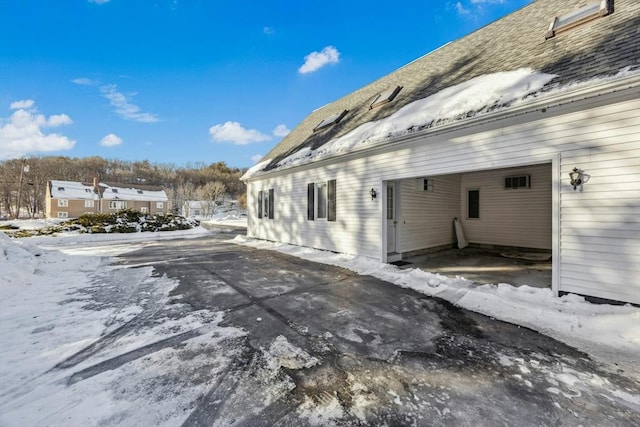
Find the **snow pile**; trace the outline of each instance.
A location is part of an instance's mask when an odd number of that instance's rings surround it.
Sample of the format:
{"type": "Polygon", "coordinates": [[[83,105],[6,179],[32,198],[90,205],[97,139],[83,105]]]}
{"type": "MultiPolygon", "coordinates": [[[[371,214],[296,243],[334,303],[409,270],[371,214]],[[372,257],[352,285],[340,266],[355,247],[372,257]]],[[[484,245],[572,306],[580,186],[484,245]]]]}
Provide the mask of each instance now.
{"type": "MultiPolygon", "coordinates": [[[[224,313],[191,310],[168,297],[178,281],[154,276],[150,267],[130,268],[111,265],[98,255],[112,246],[107,235],[11,239],[0,232],[0,332],[3,344],[0,348],[0,384],[4,385],[0,398],[0,425],[181,425],[199,400],[226,371],[239,351],[228,343],[244,336],[245,332],[237,328],[220,326],[224,313]],[[86,244],[67,251],[49,250],[33,245],[37,241],[70,243],[79,238],[85,243],[106,240],[105,245],[95,248],[86,244]],[[144,350],[176,338],[179,345],[167,345],[156,351],[144,350]]],[[[126,244],[119,250],[133,250],[137,245],[126,244]]],[[[165,235],[180,235],[187,232],[169,232],[165,235]]]]}
{"type": "Polygon", "coordinates": [[[559,298],[555,297],[551,290],[526,286],[515,287],[504,283],[478,285],[462,277],[450,278],[416,269],[403,269],[368,258],[336,253],[291,245],[249,239],[243,236],[236,236],[233,242],[263,249],[274,250],[308,260],[342,267],[363,275],[369,275],[405,288],[410,288],[426,295],[442,298],[459,306],[492,317],[536,330],[568,344],[607,364],[610,369],[621,368],[630,375],[640,378],[640,363],[640,309],[629,304],[622,306],[589,303],[582,297],[570,294],[559,298]]]}

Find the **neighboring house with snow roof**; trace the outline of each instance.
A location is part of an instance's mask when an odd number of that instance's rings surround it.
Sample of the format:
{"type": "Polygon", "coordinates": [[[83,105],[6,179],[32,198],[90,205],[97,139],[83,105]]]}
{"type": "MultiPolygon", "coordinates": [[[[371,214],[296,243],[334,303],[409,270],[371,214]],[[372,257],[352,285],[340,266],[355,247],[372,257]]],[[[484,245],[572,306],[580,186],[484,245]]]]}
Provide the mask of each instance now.
{"type": "Polygon", "coordinates": [[[86,213],[94,214],[100,212],[100,194],[97,187],[94,183],[88,183],[57,180],[52,180],[47,183],[45,202],[45,213],[47,218],[74,218],[86,213]]]}
{"type": "Polygon", "coordinates": [[[51,218],[75,218],[83,214],[104,213],[116,212],[123,209],[131,209],[150,214],[165,214],[168,210],[168,198],[165,192],[161,187],[142,185],[133,186],[129,184],[109,183],[99,183],[95,178],[93,183],[89,183],[53,180],[48,182],[46,194],[46,217],[51,218]]]}
{"type": "Polygon", "coordinates": [[[182,214],[186,217],[209,218],[220,212],[227,212],[237,207],[237,200],[233,200],[230,196],[225,196],[220,200],[191,200],[183,203],[182,214]]]}
{"type": "Polygon", "coordinates": [[[215,211],[215,207],[216,205],[214,201],[196,200],[191,200],[183,203],[182,212],[183,216],[188,217],[195,217],[199,218],[204,217],[208,217],[212,216],[215,211]]]}
{"type": "Polygon", "coordinates": [[[314,111],[243,177],[248,189],[248,236],[370,257],[387,263],[411,255],[456,245],[453,219],[458,217],[468,243],[487,247],[525,248],[552,254],[552,289],[556,295],[568,292],[640,304],[640,84],[640,1],[630,0],[604,1],[574,0],[538,0],[511,14],[445,46],[334,102],[314,111]]]}

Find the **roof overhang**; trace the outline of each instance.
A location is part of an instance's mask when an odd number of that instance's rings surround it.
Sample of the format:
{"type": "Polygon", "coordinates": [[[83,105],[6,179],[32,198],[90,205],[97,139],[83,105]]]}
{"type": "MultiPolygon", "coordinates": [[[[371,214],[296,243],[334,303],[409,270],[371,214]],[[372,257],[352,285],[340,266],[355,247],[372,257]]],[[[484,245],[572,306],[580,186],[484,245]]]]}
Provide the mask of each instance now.
{"type": "MultiPolygon", "coordinates": [[[[557,91],[552,91],[541,96],[511,107],[450,123],[383,140],[348,152],[327,156],[307,163],[264,171],[258,171],[251,176],[240,178],[246,182],[251,182],[315,168],[359,157],[364,157],[376,152],[396,148],[401,145],[409,144],[415,141],[457,131],[472,131],[472,129],[483,125],[533,113],[546,112],[551,109],[562,106],[622,92],[628,92],[637,98],[640,87],[640,73],[633,74],[613,79],[604,79],[600,82],[596,81],[588,85],[577,83],[557,91]]],[[[548,114],[554,114],[550,110],[548,114]]]]}

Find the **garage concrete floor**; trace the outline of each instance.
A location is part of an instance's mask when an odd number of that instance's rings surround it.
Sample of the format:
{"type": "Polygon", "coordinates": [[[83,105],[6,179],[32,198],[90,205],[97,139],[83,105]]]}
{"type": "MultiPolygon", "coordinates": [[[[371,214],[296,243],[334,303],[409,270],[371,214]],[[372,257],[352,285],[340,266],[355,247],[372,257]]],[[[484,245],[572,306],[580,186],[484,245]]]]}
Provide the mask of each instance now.
{"type": "Polygon", "coordinates": [[[437,273],[451,277],[461,276],[469,280],[482,284],[493,283],[491,284],[506,283],[516,286],[528,285],[534,287],[551,288],[552,277],[552,269],[551,254],[548,254],[549,260],[529,260],[505,257],[501,254],[514,252],[512,251],[502,251],[467,247],[461,250],[456,248],[433,253],[406,258],[401,261],[411,263],[399,266],[403,268],[418,268],[433,273],[437,273]]]}

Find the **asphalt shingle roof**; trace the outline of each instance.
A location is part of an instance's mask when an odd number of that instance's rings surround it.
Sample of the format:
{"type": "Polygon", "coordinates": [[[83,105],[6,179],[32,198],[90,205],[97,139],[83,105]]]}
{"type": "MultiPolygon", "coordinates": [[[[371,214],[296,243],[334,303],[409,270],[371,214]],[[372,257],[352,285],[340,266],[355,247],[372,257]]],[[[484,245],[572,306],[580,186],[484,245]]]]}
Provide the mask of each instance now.
{"type": "Polygon", "coordinates": [[[549,84],[562,84],[615,74],[625,67],[640,68],[640,0],[610,0],[610,14],[561,33],[549,39],[545,38],[549,25],[555,17],[589,4],[593,0],[538,0],[497,21],[418,59],[366,86],[309,114],[297,127],[264,157],[272,160],[265,170],[272,169],[282,159],[304,147],[315,149],[365,123],[385,118],[411,102],[427,97],[444,89],[482,75],[522,68],[529,68],[545,73],[558,75],[549,84]],[[397,85],[404,87],[392,102],[374,109],[368,107],[378,94],[397,85]],[[339,123],[316,132],[312,130],[324,119],[343,110],[349,111],[339,123]]]}

